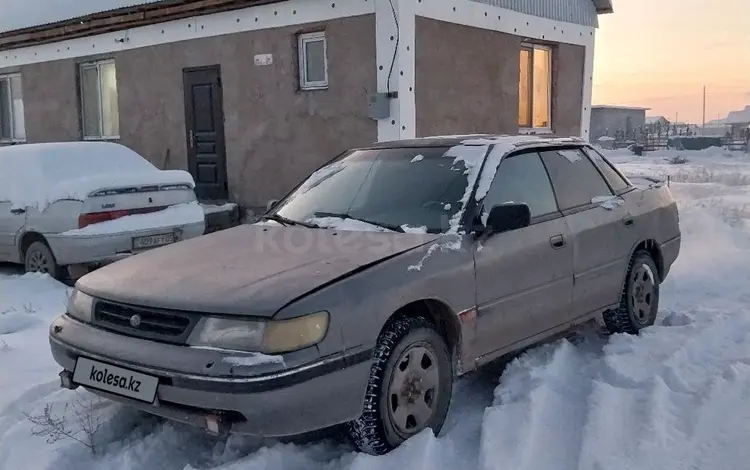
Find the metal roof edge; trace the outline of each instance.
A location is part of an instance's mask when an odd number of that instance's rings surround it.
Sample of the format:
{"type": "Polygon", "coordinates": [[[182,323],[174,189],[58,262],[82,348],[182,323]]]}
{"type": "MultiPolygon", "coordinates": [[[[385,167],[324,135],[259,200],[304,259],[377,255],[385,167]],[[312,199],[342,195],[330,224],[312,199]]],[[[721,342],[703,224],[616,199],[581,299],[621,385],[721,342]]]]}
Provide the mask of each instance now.
{"type": "Polygon", "coordinates": [[[592,0],[592,1],[596,8],[597,14],[605,14],[614,13],[613,5],[612,0],[592,0]]]}

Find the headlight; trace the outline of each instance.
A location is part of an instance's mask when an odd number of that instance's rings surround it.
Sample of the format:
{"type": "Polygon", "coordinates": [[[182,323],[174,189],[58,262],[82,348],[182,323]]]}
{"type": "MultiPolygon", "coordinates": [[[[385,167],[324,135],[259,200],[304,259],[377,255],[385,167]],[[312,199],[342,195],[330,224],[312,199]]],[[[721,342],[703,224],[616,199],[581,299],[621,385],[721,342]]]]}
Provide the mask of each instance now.
{"type": "Polygon", "coordinates": [[[92,319],[93,305],[93,298],[86,294],[74,289],[74,290],[68,301],[67,310],[68,315],[83,322],[91,323],[92,319]]]}
{"type": "Polygon", "coordinates": [[[329,317],[328,312],[323,311],[313,314],[288,320],[276,321],[252,321],[211,317],[206,317],[200,321],[188,339],[188,344],[192,346],[220,348],[224,349],[272,354],[276,354],[298,350],[317,344],[324,338],[327,332],[329,317]]]}

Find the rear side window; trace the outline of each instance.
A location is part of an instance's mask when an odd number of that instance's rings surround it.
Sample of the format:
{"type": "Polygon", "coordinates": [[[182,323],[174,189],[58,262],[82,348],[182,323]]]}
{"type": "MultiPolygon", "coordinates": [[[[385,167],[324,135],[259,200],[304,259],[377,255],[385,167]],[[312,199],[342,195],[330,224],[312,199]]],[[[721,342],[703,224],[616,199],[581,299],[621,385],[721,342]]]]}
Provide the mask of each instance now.
{"type": "Polygon", "coordinates": [[[532,218],[558,211],[557,205],[549,178],[538,153],[529,153],[519,154],[503,159],[490,188],[484,200],[484,211],[488,213],[492,206],[507,203],[523,203],[528,204],[532,218]]]}
{"type": "Polygon", "coordinates": [[[614,191],[619,192],[628,188],[629,186],[627,182],[614,168],[608,161],[603,158],[603,156],[593,149],[584,149],[594,163],[605,177],[614,191]]]}
{"type": "Polygon", "coordinates": [[[592,203],[593,198],[603,196],[611,196],[612,194],[607,184],[594,165],[580,149],[566,149],[564,150],[554,150],[541,152],[542,159],[547,169],[555,191],[560,209],[564,210],[592,203]]]}

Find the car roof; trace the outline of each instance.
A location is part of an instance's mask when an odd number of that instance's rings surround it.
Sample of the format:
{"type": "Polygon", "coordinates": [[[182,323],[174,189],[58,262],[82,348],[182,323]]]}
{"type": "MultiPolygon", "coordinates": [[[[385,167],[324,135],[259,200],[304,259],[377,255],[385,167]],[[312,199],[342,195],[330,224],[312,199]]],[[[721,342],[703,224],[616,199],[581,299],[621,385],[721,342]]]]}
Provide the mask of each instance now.
{"type": "Polygon", "coordinates": [[[441,147],[450,147],[462,145],[503,145],[519,149],[530,147],[542,147],[568,145],[578,146],[587,145],[586,141],[579,137],[569,137],[529,135],[481,134],[466,134],[462,135],[433,136],[418,138],[380,142],[358,149],[383,149],[406,148],[441,147]]]}

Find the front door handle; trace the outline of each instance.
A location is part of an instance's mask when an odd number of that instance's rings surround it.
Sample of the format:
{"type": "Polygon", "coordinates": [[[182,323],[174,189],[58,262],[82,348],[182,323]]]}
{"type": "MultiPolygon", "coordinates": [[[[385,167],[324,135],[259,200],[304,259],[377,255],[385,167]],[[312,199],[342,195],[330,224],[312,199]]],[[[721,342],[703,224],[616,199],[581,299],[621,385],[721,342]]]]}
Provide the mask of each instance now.
{"type": "Polygon", "coordinates": [[[558,234],[551,237],[550,238],[550,245],[555,249],[559,249],[564,247],[565,245],[565,239],[563,235],[562,234],[558,234]]]}
{"type": "Polygon", "coordinates": [[[631,217],[627,217],[629,218],[624,219],[624,224],[626,227],[630,227],[634,225],[634,219],[631,217]]]}
{"type": "Polygon", "coordinates": [[[17,215],[23,214],[27,211],[25,209],[21,208],[14,208],[16,209],[11,209],[11,213],[17,215]]]}

